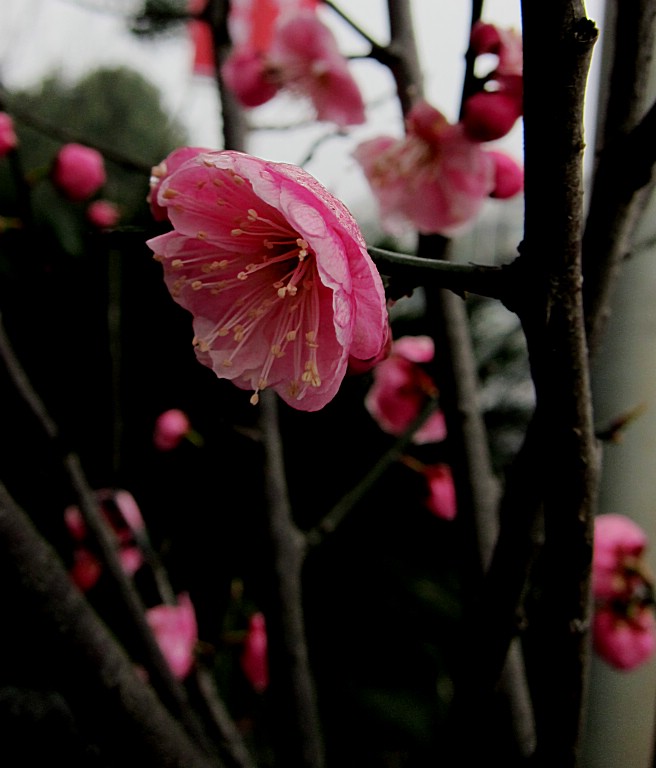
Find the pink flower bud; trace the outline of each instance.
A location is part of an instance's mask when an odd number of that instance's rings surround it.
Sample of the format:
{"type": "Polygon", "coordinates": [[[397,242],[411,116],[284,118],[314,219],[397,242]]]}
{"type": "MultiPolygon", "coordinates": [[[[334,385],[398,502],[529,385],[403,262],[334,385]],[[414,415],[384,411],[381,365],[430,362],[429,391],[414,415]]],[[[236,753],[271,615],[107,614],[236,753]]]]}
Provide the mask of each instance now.
{"type": "Polygon", "coordinates": [[[472,141],[483,142],[496,140],[508,134],[521,114],[523,108],[515,95],[504,92],[495,92],[481,91],[468,98],[464,105],[462,121],[467,137],[472,141]]]}
{"type": "Polygon", "coordinates": [[[12,117],[5,112],[0,112],[0,157],[3,157],[16,147],[18,143],[18,139],[16,134],[12,117]]]}
{"type": "Polygon", "coordinates": [[[613,667],[622,670],[632,670],[650,659],[656,649],[656,622],[652,608],[644,606],[639,608],[630,616],[622,616],[610,607],[599,609],[595,614],[593,620],[593,645],[596,653],[613,667]]]}
{"type": "Polygon", "coordinates": [[[89,205],[86,212],[86,216],[90,223],[99,228],[109,228],[114,226],[118,223],[120,216],[118,206],[111,202],[106,200],[96,200],[89,205]]]}
{"type": "Polygon", "coordinates": [[[74,201],[79,201],[87,199],[100,189],[106,180],[106,176],[103,157],[97,150],[80,144],[70,143],[63,146],[56,156],[52,172],[53,183],[70,199],[74,201]]]}
{"type": "Polygon", "coordinates": [[[452,473],[450,467],[445,464],[426,465],[423,473],[427,481],[429,492],[426,501],[427,508],[436,516],[446,520],[453,520],[457,512],[456,496],[452,473]]]}
{"type": "Polygon", "coordinates": [[[191,429],[191,425],[188,416],[181,409],[170,409],[160,414],[156,421],[153,438],[154,444],[157,449],[161,451],[168,451],[172,450],[178,446],[191,429]]]}
{"type": "Polygon", "coordinates": [[[194,663],[194,652],[198,637],[198,630],[194,607],[187,592],[178,596],[178,605],[159,605],[147,610],[146,617],[166,660],[175,676],[179,679],[183,679],[190,673],[194,663]]]}
{"type": "Polygon", "coordinates": [[[523,188],[524,184],[524,171],[522,166],[518,164],[515,160],[505,153],[497,151],[490,151],[495,164],[495,186],[493,190],[490,194],[490,197],[498,199],[507,199],[512,197],[519,193],[523,188]]]}
{"type": "Polygon", "coordinates": [[[265,691],[269,683],[268,659],[267,654],[267,638],[264,615],[258,612],[251,616],[240,660],[244,674],[257,693],[261,693],[265,691]]]}

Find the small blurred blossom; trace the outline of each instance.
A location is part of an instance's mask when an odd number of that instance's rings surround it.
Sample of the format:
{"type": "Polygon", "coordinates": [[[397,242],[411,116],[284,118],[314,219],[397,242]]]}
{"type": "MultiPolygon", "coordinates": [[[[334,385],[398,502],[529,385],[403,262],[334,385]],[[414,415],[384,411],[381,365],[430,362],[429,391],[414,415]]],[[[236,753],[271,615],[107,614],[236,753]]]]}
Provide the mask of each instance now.
{"type": "Polygon", "coordinates": [[[18,145],[18,139],[16,134],[12,117],[7,112],[0,112],[0,157],[4,157],[6,155],[18,145]]]}
{"type": "Polygon", "coordinates": [[[453,235],[470,225],[478,214],[484,201],[494,189],[494,162],[477,141],[473,141],[467,136],[460,123],[451,124],[442,113],[424,101],[418,101],[408,115],[406,121],[406,136],[400,139],[384,136],[368,139],[355,148],[354,157],[361,166],[377,200],[383,227],[392,234],[400,234],[410,226],[425,234],[435,233],[453,235]]]}
{"type": "Polygon", "coordinates": [[[269,682],[267,647],[267,638],[264,614],[257,612],[250,617],[247,631],[240,660],[242,671],[256,692],[263,693],[268,686],[269,682]]]}
{"type": "Polygon", "coordinates": [[[321,21],[316,12],[317,2],[312,0],[239,0],[232,3],[228,22],[233,44],[233,51],[222,67],[223,79],[244,107],[254,107],[269,101],[282,89],[307,98],[314,106],[318,120],[334,122],[341,127],[363,123],[365,119],[364,103],[359,89],[350,72],[348,62],[340,52],[332,31],[321,21]]]}
{"type": "MultiPolygon", "coordinates": [[[[419,415],[429,401],[437,397],[438,391],[433,379],[421,365],[433,360],[434,354],[434,342],[429,336],[405,336],[393,342],[389,356],[373,369],[373,383],[365,398],[365,406],[382,430],[396,436],[402,435],[419,415]]],[[[420,444],[441,441],[446,437],[446,426],[443,412],[435,410],[413,436],[413,442],[420,444]]]]}
{"type": "Polygon", "coordinates": [[[456,496],[452,473],[450,467],[446,464],[441,463],[425,466],[423,473],[427,481],[429,491],[426,501],[426,506],[435,516],[447,520],[452,520],[456,517],[457,509],[456,496]]]}
{"type": "MultiPolygon", "coordinates": [[[[103,515],[117,541],[119,559],[124,570],[129,575],[133,575],[144,562],[143,555],[136,539],[146,529],[138,506],[132,495],[124,490],[101,489],[96,492],[96,497],[103,515]]],[[[103,566],[91,547],[87,543],[88,531],[79,507],[72,505],[64,510],[64,521],[71,536],[77,543],[73,556],[73,562],[70,572],[71,579],[84,591],[94,587],[101,574],[103,566]]]]}
{"type": "Polygon", "coordinates": [[[515,30],[499,28],[479,20],[473,27],[470,42],[472,51],[478,56],[493,54],[498,60],[493,70],[481,79],[481,89],[466,99],[463,107],[462,122],[467,136],[474,141],[492,141],[503,137],[510,131],[523,112],[523,56],[521,35],[515,30]]]}
{"type": "Polygon", "coordinates": [[[76,143],[69,143],[61,147],[55,159],[52,170],[52,181],[65,196],[74,201],[80,201],[88,199],[102,187],[106,180],[106,176],[103,156],[95,149],[76,143]]]}
{"type": "Polygon", "coordinates": [[[153,437],[153,441],[157,450],[162,451],[169,451],[175,449],[191,431],[191,423],[186,413],[179,409],[169,409],[160,414],[156,419],[153,437]]]}
{"type": "Polygon", "coordinates": [[[592,582],[595,610],[593,621],[593,644],[596,652],[611,665],[619,669],[627,670],[635,668],[650,659],[656,649],[656,620],[654,614],[653,579],[643,558],[648,542],[646,534],[633,520],[621,514],[603,514],[595,518],[592,582]]]}
{"type": "Polygon", "coordinates": [[[183,593],[178,596],[178,605],[158,605],[147,610],[146,617],[165,658],[176,678],[183,679],[189,674],[193,667],[195,658],[195,649],[198,639],[198,633],[197,622],[194,607],[188,594],[183,593]]]}
{"type": "Polygon", "coordinates": [[[89,222],[100,229],[109,228],[115,226],[118,222],[120,218],[120,212],[116,204],[106,200],[96,200],[89,204],[86,211],[86,216],[89,222]]]}

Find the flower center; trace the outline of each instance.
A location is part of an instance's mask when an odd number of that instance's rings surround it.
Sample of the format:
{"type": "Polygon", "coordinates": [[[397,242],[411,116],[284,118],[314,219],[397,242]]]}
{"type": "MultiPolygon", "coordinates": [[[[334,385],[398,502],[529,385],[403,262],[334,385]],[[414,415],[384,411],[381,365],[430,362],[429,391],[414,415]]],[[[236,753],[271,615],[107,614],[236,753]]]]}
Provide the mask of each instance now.
{"type": "MultiPolygon", "coordinates": [[[[284,369],[290,373],[289,390],[293,397],[300,399],[309,387],[319,387],[321,383],[317,360],[321,284],[317,273],[315,257],[307,242],[284,221],[276,220],[275,212],[269,217],[261,215],[252,207],[233,219],[238,224],[230,232],[230,237],[241,241],[234,251],[217,247],[218,252],[209,257],[205,248],[201,255],[188,254],[172,260],[171,267],[183,273],[171,288],[174,297],[185,287],[223,297],[210,311],[193,314],[210,315],[214,321],[194,338],[194,344],[200,352],[221,351],[219,365],[227,370],[239,363],[240,353],[253,358],[253,350],[259,345],[266,345],[260,369],[250,381],[257,381],[251,401],[255,405],[259,399],[259,391],[267,387],[272,379],[280,380],[280,375],[272,377],[272,368],[282,357],[289,356],[284,369]]],[[[252,366],[246,365],[244,375],[253,376],[252,366]]],[[[204,240],[207,233],[197,232],[197,239],[204,240]]]]}

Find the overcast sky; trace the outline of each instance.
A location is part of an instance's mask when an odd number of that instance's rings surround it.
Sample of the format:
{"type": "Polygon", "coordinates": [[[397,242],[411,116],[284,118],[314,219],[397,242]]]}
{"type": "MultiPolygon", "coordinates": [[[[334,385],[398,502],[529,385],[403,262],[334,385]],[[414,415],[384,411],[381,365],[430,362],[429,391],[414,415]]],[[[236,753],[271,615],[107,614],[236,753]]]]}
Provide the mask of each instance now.
{"type": "MultiPolygon", "coordinates": [[[[8,87],[32,86],[49,73],[58,72],[64,77],[74,79],[96,67],[126,64],[138,69],[161,89],[166,107],[188,127],[191,144],[218,148],[220,127],[214,82],[192,73],[192,47],[182,27],[179,33],[155,40],[138,38],[128,32],[126,18],[141,7],[141,0],[0,0],[0,80],[8,87]]],[[[468,35],[469,3],[464,0],[412,0],[412,8],[425,80],[425,93],[430,102],[453,120],[457,116],[468,35]]],[[[334,162],[336,151],[346,156],[357,142],[381,133],[398,133],[403,130],[389,72],[375,62],[360,60],[353,63],[353,71],[364,92],[369,107],[367,124],[349,131],[349,138],[333,137],[320,146],[308,168],[348,204],[360,196],[364,187],[361,173],[352,163],[342,166],[334,162]]],[[[268,131],[255,133],[248,151],[275,159],[301,163],[319,136],[332,133],[329,125],[312,127],[304,132],[268,131]]],[[[341,7],[375,38],[386,40],[386,0],[342,0],[341,7]]],[[[520,27],[520,0],[486,0],[484,19],[508,27],[520,27]]],[[[297,104],[278,98],[254,113],[259,124],[284,125],[299,117],[297,104]]],[[[368,46],[330,10],[324,9],[324,17],[337,34],[344,54],[364,53],[368,46]]],[[[502,148],[521,159],[521,123],[501,142],[502,148]]],[[[603,0],[587,2],[588,15],[600,25],[603,0]]]]}

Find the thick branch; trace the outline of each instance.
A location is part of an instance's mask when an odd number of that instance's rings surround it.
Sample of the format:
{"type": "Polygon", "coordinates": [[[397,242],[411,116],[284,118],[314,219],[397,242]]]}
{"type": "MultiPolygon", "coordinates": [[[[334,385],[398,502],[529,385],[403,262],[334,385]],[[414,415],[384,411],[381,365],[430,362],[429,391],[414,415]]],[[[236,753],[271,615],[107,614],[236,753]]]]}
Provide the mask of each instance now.
{"type": "Polygon", "coordinates": [[[646,202],[656,156],[653,138],[656,119],[656,105],[643,117],[648,85],[648,75],[654,48],[656,0],[639,0],[639,2],[608,4],[608,16],[615,16],[613,25],[609,25],[604,37],[604,47],[609,46],[611,53],[606,55],[612,64],[607,105],[600,105],[605,118],[599,129],[597,171],[595,175],[583,242],[584,290],[586,321],[590,350],[594,352],[598,347],[609,312],[609,304],[620,270],[622,261],[632,249],[631,234],[646,202]],[[616,4],[614,15],[610,10],[616,4]]]}
{"type": "MultiPolygon", "coordinates": [[[[131,661],[73,584],[54,550],[45,542],[21,508],[16,504],[4,487],[0,484],[0,540],[5,586],[8,580],[18,592],[25,615],[33,630],[41,634],[43,648],[60,649],[63,655],[67,693],[80,704],[92,702],[99,715],[96,721],[107,744],[115,748],[116,733],[139,756],[142,765],[154,768],[220,768],[219,760],[207,758],[155,695],[152,688],[137,675],[131,661]]],[[[135,755],[123,755],[128,763],[135,755]]]]}

